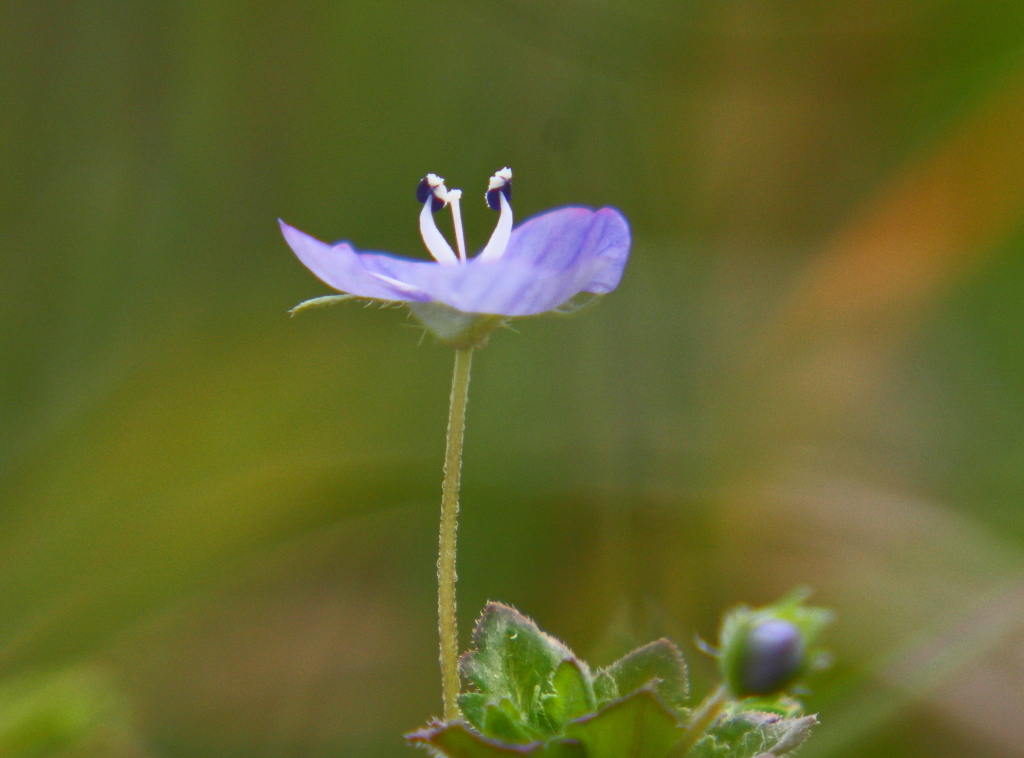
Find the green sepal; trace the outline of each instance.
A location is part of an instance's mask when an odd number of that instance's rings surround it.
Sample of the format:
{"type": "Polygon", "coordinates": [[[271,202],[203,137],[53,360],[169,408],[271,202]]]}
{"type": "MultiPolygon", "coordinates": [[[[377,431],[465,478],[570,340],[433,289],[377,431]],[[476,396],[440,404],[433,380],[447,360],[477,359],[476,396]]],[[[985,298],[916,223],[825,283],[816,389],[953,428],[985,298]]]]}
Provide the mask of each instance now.
{"type": "Polygon", "coordinates": [[[648,685],[670,707],[678,712],[683,711],[688,695],[688,674],[686,664],[680,651],[671,641],[663,638],[634,650],[608,667],[604,671],[614,680],[618,695],[623,696],[648,685]]]}
{"type": "Polygon", "coordinates": [[[478,621],[473,634],[474,649],[464,654],[460,661],[461,674],[486,698],[487,703],[499,704],[507,698],[531,729],[547,731],[541,699],[543,694],[550,692],[550,680],[562,661],[575,658],[571,650],[553,637],[541,631],[534,622],[511,607],[498,603],[489,603],[478,621]]]}
{"type": "Polygon", "coordinates": [[[585,749],[587,758],[666,758],[683,733],[682,726],[674,713],[647,687],[634,692],[626,697],[612,702],[593,715],[586,716],[566,724],[564,731],[565,736],[579,741],[585,749]]]}
{"type": "Polygon", "coordinates": [[[443,303],[435,301],[420,302],[415,300],[406,303],[412,313],[438,341],[459,349],[471,347],[478,348],[486,345],[492,332],[507,321],[506,317],[497,315],[468,313],[457,310],[443,303]]]}
{"type": "Polygon", "coordinates": [[[295,306],[289,310],[289,315],[294,316],[302,311],[330,306],[351,300],[356,299],[356,296],[349,294],[341,294],[337,295],[331,295],[314,298],[304,301],[295,306]]]}
{"type": "Polygon", "coordinates": [[[569,315],[591,306],[600,300],[602,296],[593,293],[581,292],[554,308],[551,312],[560,315],[569,315]]]}
{"type": "Polygon", "coordinates": [[[545,743],[538,741],[521,745],[509,744],[486,737],[474,731],[465,722],[455,722],[448,724],[437,722],[427,727],[405,736],[411,745],[425,748],[438,758],[519,758],[527,756],[531,758],[590,758],[579,743],[571,740],[557,739],[545,743]]]}
{"type": "Polygon", "coordinates": [[[433,301],[422,302],[414,301],[403,302],[361,297],[345,293],[318,297],[303,301],[288,311],[291,316],[309,310],[327,307],[352,300],[364,300],[371,304],[375,302],[383,306],[398,305],[406,305],[423,327],[442,343],[456,348],[485,347],[492,332],[507,323],[509,319],[504,316],[488,314],[466,313],[453,308],[441,302],[433,301]]]}

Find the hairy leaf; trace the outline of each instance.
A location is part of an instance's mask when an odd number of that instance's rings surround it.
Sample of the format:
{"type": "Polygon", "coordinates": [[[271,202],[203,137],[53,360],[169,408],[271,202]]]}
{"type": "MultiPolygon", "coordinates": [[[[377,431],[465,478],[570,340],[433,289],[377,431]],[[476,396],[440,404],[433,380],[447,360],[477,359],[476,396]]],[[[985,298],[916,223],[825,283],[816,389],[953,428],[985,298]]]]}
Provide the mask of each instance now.
{"type": "MultiPolygon", "coordinates": [[[[524,744],[534,741],[534,737],[526,731],[513,707],[502,708],[500,705],[488,704],[485,708],[483,720],[483,727],[481,731],[488,736],[506,742],[518,744],[524,744]]],[[[510,703],[506,698],[502,703],[510,703]]]]}
{"type": "Polygon", "coordinates": [[[763,755],[782,756],[792,751],[805,740],[816,721],[814,716],[792,719],[780,718],[778,714],[744,711],[728,717],[717,724],[687,752],[686,758],[756,758],[763,755]]]}
{"type": "Polygon", "coordinates": [[[594,715],[583,717],[565,725],[565,735],[580,742],[586,750],[586,758],[665,758],[682,735],[681,725],[675,716],[650,689],[645,688],[610,704],[594,715]]]}
{"type": "Polygon", "coordinates": [[[410,744],[427,749],[434,756],[441,758],[535,758],[589,758],[580,743],[571,740],[557,739],[544,743],[539,741],[521,745],[512,745],[482,736],[462,722],[454,722],[450,724],[437,723],[406,736],[410,744]]]}
{"type": "Polygon", "coordinates": [[[607,673],[614,679],[619,696],[624,696],[650,684],[661,699],[669,706],[678,710],[682,709],[688,696],[688,676],[686,664],[679,650],[671,641],[663,638],[632,651],[606,669],[607,673]]]}
{"type": "Polygon", "coordinates": [[[553,692],[543,697],[544,711],[555,729],[560,729],[566,722],[594,712],[596,708],[592,679],[586,664],[573,658],[562,661],[552,676],[551,685],[553,692]]]}
{"type": "Polygon", "coordinates": [[[593,683],[596,701],[598,706],[602,706],[611,701],[619,698],[619,690],[614,678],[605,670],[600,670],[594,677],[593,683]]]}
{"type": "Polygon", "coordinates": [[[479,692],[463,692],[458,697],[458,701],[460,709],[463,715],[470,724],[479,731],[484,732],[484,716],[487,704],[487,696],[479,692]]]}
{"type": "Polygon", "coordinates": [[[477,624],[473,635],[474,649],[464,654],[460,662],[462,674],[493,704],[508,699],[525,720],[536,726],[540,726],[541,697],[547,690],[552,676],[563,660],[575,658],[571,650],[559,641],[541,631],[534,622],[514,609],[499,603],[489,603],[477,624]]]}

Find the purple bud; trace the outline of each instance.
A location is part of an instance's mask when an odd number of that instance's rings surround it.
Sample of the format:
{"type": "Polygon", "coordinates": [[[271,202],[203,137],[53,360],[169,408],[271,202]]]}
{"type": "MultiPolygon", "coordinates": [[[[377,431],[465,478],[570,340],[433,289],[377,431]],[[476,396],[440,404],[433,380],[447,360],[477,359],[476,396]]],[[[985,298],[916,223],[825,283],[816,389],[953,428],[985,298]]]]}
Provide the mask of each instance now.
{"type": "Polygon", "coordinates": [[[737,660],[738,695],[769,695],[785,688],[802,670],[806,651],[802,633],[794,623],[780,619],[768,619],[749,629],[737,660]]]}

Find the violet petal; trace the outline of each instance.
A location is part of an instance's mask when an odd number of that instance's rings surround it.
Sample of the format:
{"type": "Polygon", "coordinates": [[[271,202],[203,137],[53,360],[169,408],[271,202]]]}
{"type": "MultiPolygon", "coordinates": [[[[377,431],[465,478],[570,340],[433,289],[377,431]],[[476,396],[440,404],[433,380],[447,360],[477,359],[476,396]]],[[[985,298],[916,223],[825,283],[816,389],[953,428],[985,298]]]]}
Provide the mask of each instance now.
{"type": "Polygon", "coordinates": [[[630,239],[628,224],[619,212],[608,207],[598,211],[574,206],[545,213],[531,219],[513,230],[506,253],[496,260],[472,259],[458,266],[441,266],[433,262],[409,260],[376,253],[357,253],[346,243],[331,247],[282,223],[282,231],[296,255],[323,281],[338,290],[363,297],[405,301],[438,301],[463,312],[516,316],[534,315],[552,310],[582,291],[601,295],[617,287],[629,253],[630,239]],[[400,288],[373,275],[379,274],[408,286],[400,288]]]}

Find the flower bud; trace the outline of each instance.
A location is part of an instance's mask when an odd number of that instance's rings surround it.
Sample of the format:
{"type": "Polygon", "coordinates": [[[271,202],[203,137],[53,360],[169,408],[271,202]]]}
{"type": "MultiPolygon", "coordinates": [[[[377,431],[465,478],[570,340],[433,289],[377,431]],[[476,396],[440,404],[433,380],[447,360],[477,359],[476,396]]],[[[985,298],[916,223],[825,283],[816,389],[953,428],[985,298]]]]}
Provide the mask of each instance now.
{"type": "Polygon", "coordinates": [[[739,652],[736,666],[730,684],[735,692],[745,695],[769,695],[784,689],[801,672],[805,654],[805,644],[800,630],[792,623],[779,619],[769,619],[750,629],[739,652]]]}
{"type": "Polygon", "coordinates": [[[725,681],[734,697],[770,696],[783,692],[812,668],[811,662],[817,657],[810,648],[821,629],[831,620],[831,612],[801,605],[805,595],[801,593],[785,599],[774,605],[759,609],[739,608],[732,611],[725,618],[722,629],[720,663],[725,681]]]}

